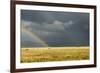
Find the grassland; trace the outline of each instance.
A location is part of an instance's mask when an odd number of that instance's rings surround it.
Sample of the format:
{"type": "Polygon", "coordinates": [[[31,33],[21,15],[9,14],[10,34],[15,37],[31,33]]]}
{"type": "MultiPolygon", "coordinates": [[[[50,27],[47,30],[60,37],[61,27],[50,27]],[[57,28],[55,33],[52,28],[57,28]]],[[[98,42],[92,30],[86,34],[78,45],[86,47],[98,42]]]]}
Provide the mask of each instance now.
{"type": "Polygon", "coordinates": [[[41,62],[56,61],[62,61],[77,60],[85,60],[89,59],[89,47],[64,47],[60,48],[62,47],[58,48],[52,48],[54,47],[50,48],[21,48],[21,62],[24,63],[37,62],[41,62]]]}

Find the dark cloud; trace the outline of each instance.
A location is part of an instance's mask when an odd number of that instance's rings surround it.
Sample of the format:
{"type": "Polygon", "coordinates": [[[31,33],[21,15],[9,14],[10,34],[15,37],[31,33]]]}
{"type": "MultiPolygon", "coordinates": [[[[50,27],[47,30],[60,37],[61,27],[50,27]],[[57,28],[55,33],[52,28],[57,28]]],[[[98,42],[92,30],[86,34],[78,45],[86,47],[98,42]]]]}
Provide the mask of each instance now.
{"type": "MultiPolygon", "coordinates": [[[[89,46],[89,13],[83,13],[67,12],[56,12],[46,11],[42,11],[26,10],[21,10],[21,29],[23,29],[23,28],[31,32],[32,33],[34,33],[46,43],[50,46],[89,46]]],[[[22,39],[21,38],[22,43],[22,47],[28,47],[45,46],[40,44],[38,40],[34,39],[35,36],[32,37],[28,36],[28,34],[24,32],[25,33],[21,32],[24,34],[21,35],[22,39]],[[29,42],[29,46],[28,44],[29,42]]]]}

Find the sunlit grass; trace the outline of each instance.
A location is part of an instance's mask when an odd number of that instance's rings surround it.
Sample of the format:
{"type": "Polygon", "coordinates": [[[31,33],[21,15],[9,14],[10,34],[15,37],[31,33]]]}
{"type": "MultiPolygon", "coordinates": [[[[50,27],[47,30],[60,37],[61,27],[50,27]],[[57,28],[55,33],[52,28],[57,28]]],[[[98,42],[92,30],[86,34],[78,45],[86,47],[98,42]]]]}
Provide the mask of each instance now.
{"type": "Polygon", "coordinates": [[[57,48],[51,47],[47,48],[21,48],[21,62],[24,63],[37,62],[41,62],[56,61],[62,61],[77,60],[85,60],[89,59],[89,47],[59,47],[57,48]]]}

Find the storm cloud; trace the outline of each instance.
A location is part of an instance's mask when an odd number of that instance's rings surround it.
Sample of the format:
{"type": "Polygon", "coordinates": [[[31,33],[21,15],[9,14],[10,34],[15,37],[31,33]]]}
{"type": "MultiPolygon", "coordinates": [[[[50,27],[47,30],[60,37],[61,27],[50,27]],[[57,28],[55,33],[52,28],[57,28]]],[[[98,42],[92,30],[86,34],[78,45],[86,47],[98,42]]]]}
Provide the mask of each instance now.
{"type": "Polygon", "coordinates": [[[21,29],[25,29],[26,30],[32,34],[34,33],[34,35],[32,37],[25,32],[21,31],[21,41],[22,45],[20,46],[25,47],[42,47],[46,46],[42,44],[43,43],[39,41],[39,40],[35,38],[36,36],[41,40],[47,44],[49,45],[47,46],[89,46],[89,13],[84,13],[68,12],[64,12],[48,11],[43,11],[27,10],[21,10],[21,29]]]}

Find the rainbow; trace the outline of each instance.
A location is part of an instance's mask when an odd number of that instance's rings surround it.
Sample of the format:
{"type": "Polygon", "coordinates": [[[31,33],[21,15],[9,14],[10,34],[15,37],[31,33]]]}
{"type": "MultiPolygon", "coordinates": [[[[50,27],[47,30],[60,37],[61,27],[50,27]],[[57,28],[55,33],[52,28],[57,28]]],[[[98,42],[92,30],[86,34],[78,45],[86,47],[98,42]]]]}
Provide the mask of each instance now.
{"type": "Polygon", "coordinates": [[[48,44],[43,40],[35,34],[35,33],[28,30],[24,28],[22,28],[21,31],[25,32],[33,38],[37,39],[40,43],[47,47],[48,47],[48,44]]]}

